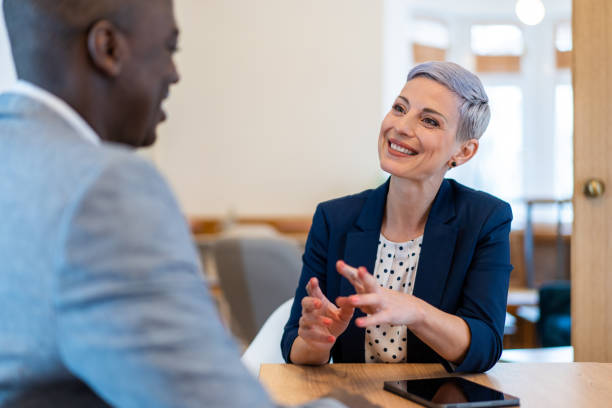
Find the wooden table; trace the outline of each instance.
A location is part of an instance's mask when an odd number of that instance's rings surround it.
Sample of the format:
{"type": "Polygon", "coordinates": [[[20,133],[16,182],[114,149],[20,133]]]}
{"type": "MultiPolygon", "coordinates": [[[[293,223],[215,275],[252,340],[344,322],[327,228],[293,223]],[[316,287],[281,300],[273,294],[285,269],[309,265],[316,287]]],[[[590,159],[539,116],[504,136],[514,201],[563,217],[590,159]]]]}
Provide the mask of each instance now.
{"type": "MultiPolygon", "coordinates": [[[[323,396],[336,387],[341,387],[352,393],[362,394],[372,402],[385,407],[418,407],[419,405],[383,390],[383,382],[389,380],[437,377],[448,375],[443,368],[436,364],[334,364],[318,367],[278,364],[263,364],[260,371],[260,380],[277,402],[284,404],[299,404],[323,396]]],[[[612,363],[499,363],[485,374],[470,374],[463,377],[519,397],[521,401],[521,407],[581,407],[612,406],[612,363]]]]}

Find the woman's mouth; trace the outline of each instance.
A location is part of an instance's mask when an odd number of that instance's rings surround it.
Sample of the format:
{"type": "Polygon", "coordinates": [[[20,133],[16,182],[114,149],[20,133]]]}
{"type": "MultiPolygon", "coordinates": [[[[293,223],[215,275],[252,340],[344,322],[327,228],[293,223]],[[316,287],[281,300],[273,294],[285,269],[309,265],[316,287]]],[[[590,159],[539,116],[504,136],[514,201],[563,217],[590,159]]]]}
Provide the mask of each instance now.
{"type": "Polygon", "coordinates": [[[400,155],[414,156],[418,154],[417,152],[412,149],[405,147],[393,142],[389,141],[388,143],[389,151],[392,154],[397,155],[402,154],[400,155]]]}

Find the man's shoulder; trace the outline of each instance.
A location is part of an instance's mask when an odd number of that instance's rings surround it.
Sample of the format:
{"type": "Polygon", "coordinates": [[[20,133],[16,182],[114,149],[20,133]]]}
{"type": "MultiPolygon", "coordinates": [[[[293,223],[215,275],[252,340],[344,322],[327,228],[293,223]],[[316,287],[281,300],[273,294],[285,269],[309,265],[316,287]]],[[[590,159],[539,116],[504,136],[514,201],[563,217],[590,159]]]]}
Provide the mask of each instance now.
{"type": "Polygon", "coordinates": [[[0,156],[8,170],[19,171],[40,170],[31,172],[31,177],[39,177],[47,182],[60,184],[65,183],[78,183],[86,179],[87,175],[98,172],[119,162],[130,161],[144,163],[144,161],[136,156],[127,148],[117,144],[103,142],[98,144],[93,140],[89,140],[70,124],[67,119],[44,104],[27,96],[4,92],[0,97],[0,135],[4,137],[0,141],[0,156]],[[63,177],[56,177],[59,173],[63,177]],[[51,173],[54,177],[48,177],[51,173]]]}
{"type": "Polygon", "coordinates": [[[90,186],[103,181],[119,189],[128,181],[138,180],[139,183],[150,184],[161,177],[152,164],[146,159],[121,145],[103,142],[99,145],[79,141],[74,143],[64,143],[58,142],[58,146],[50,150],[55,150],[61,159],[47,162],[48,170],[62,173],[66,175],[55,183],[82,189],[86,189],[90,186]]]}
{"type": "Polygon", "coordinates": [[[70,203],[80,200],[93,188],[94,192],[102,186],[105,191],[125,191],[136,194],[149,186],[156,185],[155,190],[163,190],[162,195],[169,195],[162,177],[148,160],[134,153],[131,149],[115,143],[103,142],[96,144],[86,139],[59,117],[43,107],[39,108],[25,98],[15,97],[7,97],[3,95],[0,99],[0,167],[0,174],[5,174],[8,190],[17,191],[19,196],[37,196],[46,198],[45,208],[68,207],[70,203]],[[9,112],[4,118],[1,112],[9,112]],[[10,108],[11,102],[15,107],[10,108]]]}

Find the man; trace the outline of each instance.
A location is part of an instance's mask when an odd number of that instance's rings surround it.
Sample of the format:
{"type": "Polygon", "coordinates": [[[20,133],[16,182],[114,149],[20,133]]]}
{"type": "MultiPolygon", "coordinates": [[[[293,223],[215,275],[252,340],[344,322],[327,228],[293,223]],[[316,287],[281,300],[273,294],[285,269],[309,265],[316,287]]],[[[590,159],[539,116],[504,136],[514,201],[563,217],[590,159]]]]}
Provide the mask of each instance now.
{"type": "MultiPolygon", "coordinates": [[[[125,407],[236,406],[263,407],[273,405],[263,390],[241,365],[234,345],[219,322],[207,293],[187,226],[165,182],[152,167],[125,148],[151,145],[156,139],[155,127],[166,117],[160,105],[179,78],[172,59],[179,38],[170,0],[4,0],[4,12],[19,80],[14,89],[0,96],[0,343],[0,406],[118,406],[125,407]]],[[[320,406],[337,406],[336,402],[325,400],[320,406]]]]}

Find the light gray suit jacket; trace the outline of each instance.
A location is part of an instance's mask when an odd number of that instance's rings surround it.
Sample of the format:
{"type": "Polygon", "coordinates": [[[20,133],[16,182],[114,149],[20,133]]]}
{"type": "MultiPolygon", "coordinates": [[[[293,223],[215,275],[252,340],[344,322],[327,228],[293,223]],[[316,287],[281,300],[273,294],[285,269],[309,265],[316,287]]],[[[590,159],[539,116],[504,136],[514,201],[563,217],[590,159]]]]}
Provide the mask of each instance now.
{"type": "MultiPolygon", "coordinates": [[[[214,306],[209,297],[186,223],[167,185],[153,167],[124,148],[110,144],[94,145],[84,140],[55,112],[33,99],[15,94],[2,94],[0,101],[0,405],[15,406],[95,406],[108,404],[124,407],[265,407],[273,405],[263,390],[241,365],[237,348],[220,323],[214,306]]],[[[335,406],[335,402],[325,401],[320,405],[335,406]]]]}

